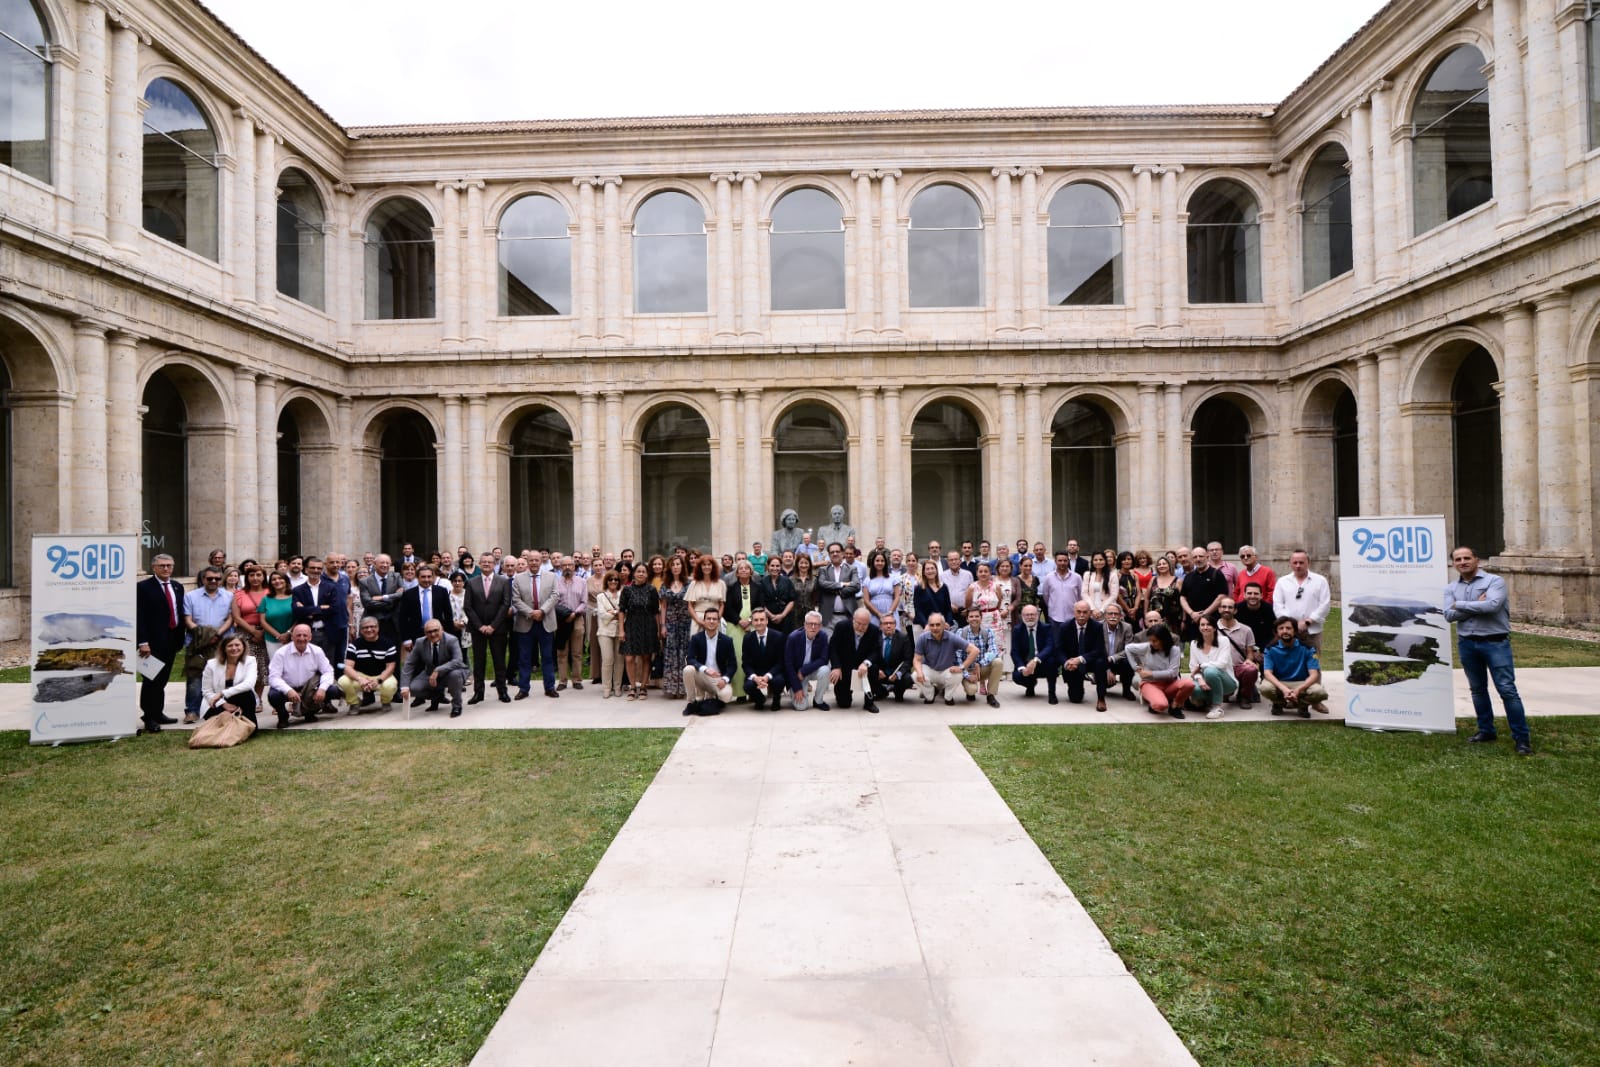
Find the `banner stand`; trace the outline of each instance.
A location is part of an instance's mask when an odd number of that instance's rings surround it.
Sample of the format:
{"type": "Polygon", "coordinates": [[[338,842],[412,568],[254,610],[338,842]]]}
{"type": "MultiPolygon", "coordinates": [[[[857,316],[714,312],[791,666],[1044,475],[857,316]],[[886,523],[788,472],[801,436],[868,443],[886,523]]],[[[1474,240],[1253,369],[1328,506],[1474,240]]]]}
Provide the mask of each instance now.
{"type": "Polygon", "coordinates": [[[141,721],[137,703],[135,584],[136,539],[132,536],[43,535],[32,539],[32,714],[30,743],[55,746],[70,741],[115,740],[136,735],[141,721]]]}

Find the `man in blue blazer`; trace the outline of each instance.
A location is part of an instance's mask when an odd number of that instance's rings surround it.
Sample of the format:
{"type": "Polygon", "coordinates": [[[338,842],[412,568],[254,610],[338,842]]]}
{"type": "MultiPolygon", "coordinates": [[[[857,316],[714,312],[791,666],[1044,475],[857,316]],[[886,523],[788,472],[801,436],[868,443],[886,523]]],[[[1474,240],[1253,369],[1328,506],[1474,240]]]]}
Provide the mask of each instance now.
{"type": "Polygon", "coordinates": [[[756,710],[763,710],[769,701],[775,711],[786,685],[785,660],[785,634],[770,627],[770,618],[766,607],[756,607],[751,614],[752,630],[744,635],[742,649],[742,663],[745,676],[744,688],[756,710]]]}
{"type": "Polygon", "coordinates": [[[796,710],[803,710],[812,705],[821,710],[829,710],[825,699],[830,670],[828,638],[822,631],[822,617],[820,611],[812,610],[805,617],[803,626],[789,635],[785,649],[785,674],[793,705],[796,710]]]}
{"type": "Polygon", "coordinates": [[[1026,697],[1036,697],[1036,683],[1042,678],[1046,681],[1049,704],[1057,704],[1056,683],[1060,666],[1052,626],[1040,620],[1038,606],[1030,604],[1022,607],[1021,620],[1013,628],[1011,647],[1015,668],[1012,681],[1023,688],[1026,697]]]}
{"type": "Polygon", "coordinates": [[[720,713],[724,705],[733,699],[731,686],[737,666],[732,638],[720,632],[721,612],[712,606],[702,613],[702,627],[691,636],[687,653],[687,663],[682,672],[685,691],[688,699],[683,715],[714,715],[720,713]]]}
{"type": "Polygon", "coordinates": [[[323,561],[316,557],[307,557],[304,563],[304,570],[307,580],[292,591],[293,619],[295,623],[305,623],[312,628],[312,641],[323,649],[330,663],[342,662],[349,642],[346,609],[341,602],[341,595],[338,585],[323,573],[323,561]]]}

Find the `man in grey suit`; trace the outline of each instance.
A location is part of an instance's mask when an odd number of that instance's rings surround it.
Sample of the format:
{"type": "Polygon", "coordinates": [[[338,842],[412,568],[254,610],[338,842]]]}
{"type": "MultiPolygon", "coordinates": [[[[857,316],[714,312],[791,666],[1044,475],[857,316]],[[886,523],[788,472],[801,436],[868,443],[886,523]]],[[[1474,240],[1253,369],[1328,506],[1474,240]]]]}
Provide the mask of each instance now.
{"type": "Polygon", "coordinates": [[[392,570],[392,560],[388,554],[380,554],[375,559],[369,576],[360,580],[360,594],[364,618],[370,617],[378,619],[383,639],[398,643],[401,638],[397,631],[395,616],[403,589],[400,576],[392,570]]]}
{"type": "Polygon", "coordinates": [[[536,573],[523,561],[518,560],[518,569],[513,582],[513,622],[516,650],[518,691],[517,699],[524,699],[530,694],[533,650],[537,640],[544,693],[548,698],[557,698],[554,641],[554,633],[557,627],[556,603],[558,598],[557,575],[564,563],[562,557],[553,557],[554,570],[536,573]]]}
{"type": "Polygon", "coordinates": [[[819,570],[817,582],[818,609],[822,615],[823,630],[830,633],[838,620],[849,621],[860,604],[861,586],[858,573],[854,565],[845,561],[843,544],[834,542],[827,546],[829,562],[819,570]]]}
{"type": "Polygon", "coordinates": [[[474,694],[468,703],[475,704],[484,700],[487,666],[491,659],[495,668],[495,687],[501,702],[509,702],[507,652],[512,609],[512,583],[504,576],[494,573],[494,559],[492,553],[483,553],[479,558],[479,573],[465,582],[464,609],[473,639],[473,672],[474,694]]]}
{"type": "Polygon", "coordinates": [[[442,623],[437,619],[430,619],[424,626],[422,639],[415,642],[403,665],[400,699],[411,699],[414,708],[431,699],[430,712],[439,709],[442,695],[449,693],[452,707],[451,718],[462,715],[462,700],[466,669],[459,641],[453,636],[444,633],[442,623]]]}

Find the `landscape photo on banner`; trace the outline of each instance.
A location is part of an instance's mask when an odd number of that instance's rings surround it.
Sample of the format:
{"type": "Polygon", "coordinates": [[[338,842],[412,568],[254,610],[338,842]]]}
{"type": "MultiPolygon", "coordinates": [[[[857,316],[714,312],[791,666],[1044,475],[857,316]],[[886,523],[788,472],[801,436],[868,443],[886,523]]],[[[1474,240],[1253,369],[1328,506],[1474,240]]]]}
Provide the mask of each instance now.
{"type": "Polygon", "coordinates": [[[136,542],[134,537],[45,535],[34,537],[32,556],[32,670],[33,714],[30,741],[37,744],[129,737],[139,728],[136,667],[135,582],[136,542]]]}

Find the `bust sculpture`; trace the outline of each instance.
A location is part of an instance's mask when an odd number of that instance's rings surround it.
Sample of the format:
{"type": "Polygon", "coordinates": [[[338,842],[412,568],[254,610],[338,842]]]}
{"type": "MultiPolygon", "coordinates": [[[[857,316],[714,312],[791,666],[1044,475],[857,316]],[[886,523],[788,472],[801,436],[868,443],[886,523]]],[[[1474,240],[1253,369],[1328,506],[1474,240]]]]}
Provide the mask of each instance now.
{"type": "Polygon", "coordinates": [[[835,503],[830,510],[831,523],[818,529],[816,536],[817,543],[825,549],[827,545],[837,542],[843,545],[855,536],[855,528],[845,523],[845,508],[841,505],[835,503]]]}
{"type": "Polygon", "coordinates": [[[780,527],[773,531],[768,548],[772,552],[780,555],[786,551],[798,551],[803,541],[803,536],[798,527],[798,513],[793,509],[784,509],[780,516],[780,527]]]}

